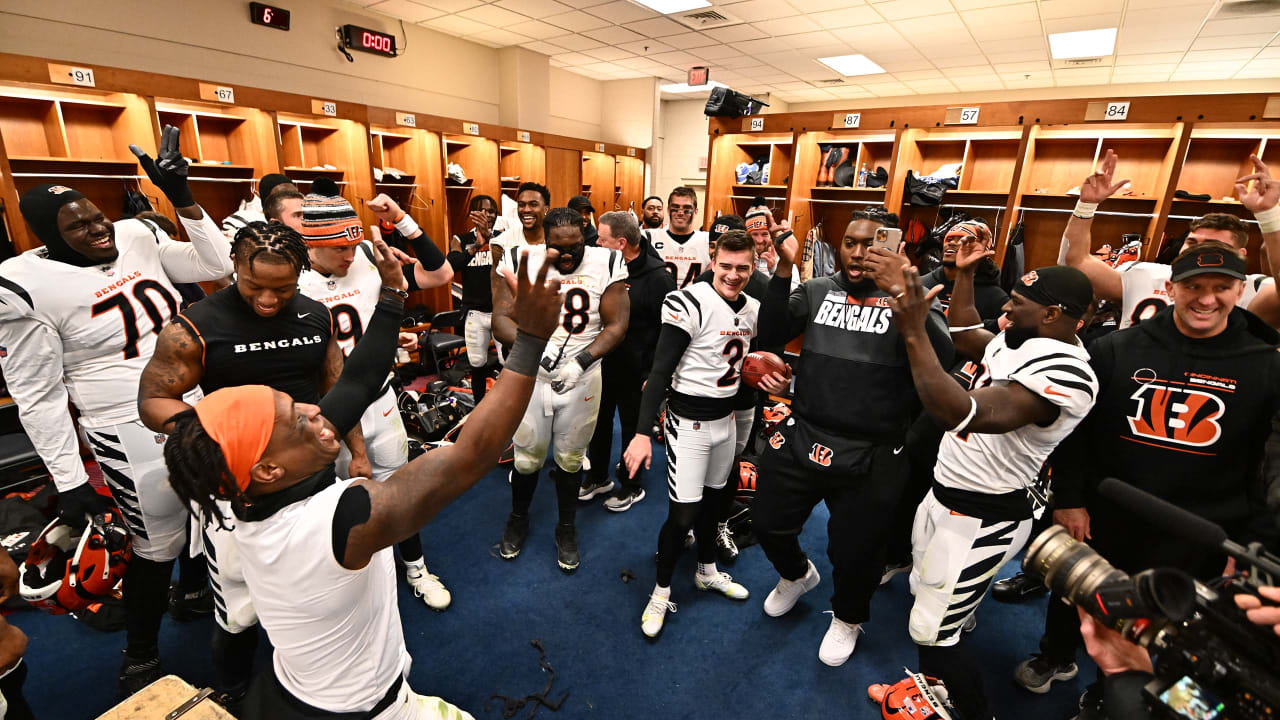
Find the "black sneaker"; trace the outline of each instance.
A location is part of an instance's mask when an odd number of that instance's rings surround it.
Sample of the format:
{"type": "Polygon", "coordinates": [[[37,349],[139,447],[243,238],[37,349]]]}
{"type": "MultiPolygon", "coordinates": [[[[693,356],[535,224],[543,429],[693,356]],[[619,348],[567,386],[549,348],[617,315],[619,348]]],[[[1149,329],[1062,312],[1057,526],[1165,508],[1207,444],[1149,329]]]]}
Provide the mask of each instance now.
{"type": "Polygon", "coordinates": [[[623,512],[629,509],[633,505],[641,501],[645,498],[645,492],[643,488],[637,488],[630,490],[623,488],[612,496],[605,500],[603,504],[606,509],[615,512],[623,512]]]}
{"type": "Polygon", "coordinates": [[[118,679],[118,692],[122,698],[131,696],[149,685],[162,676],[157,647],[153,649],[143,657],[134,657],[124,651],[118,679]]]}
{"type": "Polygon", "coordinates": [[[597,496],[609,493],[614,490],[615,484],[613,480],[606,479],[598,480],[592,480],[585,477],[579,489],[578,500],[583,502],[588,501],[597,496]]]}
{"type": "Polygon", "coordinates": [[[508,560],[513,559],[521,553],[529,528],[529,519],[527,515],[521,516],[511,512],[508,518],[498,552],[502,558],[508,560]]]}
{"type": "Polygon", "coordinates": [[[1048,692],[1053,682],[1073,679],[1078,673],[1078,667],[1074,662],[1061,665],[1056,664],[1044,654],[1036,654],[1016,667],[1014,673],[1014,679],[1022,687],[1034,693],[1043,694],[1048,692]]]}
{"type": "Polygon", "coordinates": [[[557,552],[557,563],[562,570],[567,573],[572,573],[578,568],[580,560],[575,525],[557,524],[555,530],[555,541],[557,552]]]}
{"type": "Polygon", "coordinates": [[[187,622],[213,613],[214,607],[214,601],[211,588],[206,586],[196,593],[184,593],[176,584],[169,587],[168,614],[176,622],[187,622]]]}
{"type": "Polygon", "coordinates": [[[1006,603],[1016,603],[1045,594],[1048,590],[1044,583],[1024,572],[1019,572],[1013,576],[996,582],[992,587],[992,595],[995,600],[1006,603]]]}

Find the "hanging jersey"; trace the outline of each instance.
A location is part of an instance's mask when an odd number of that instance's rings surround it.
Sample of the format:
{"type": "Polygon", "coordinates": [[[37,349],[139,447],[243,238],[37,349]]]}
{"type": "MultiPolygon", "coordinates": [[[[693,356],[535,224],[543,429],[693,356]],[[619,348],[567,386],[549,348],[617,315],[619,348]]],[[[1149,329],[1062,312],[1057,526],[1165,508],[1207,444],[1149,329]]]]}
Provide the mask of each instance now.
{"type": "Polygon", "coordinates": [[[935,478],[944,487],[986,494],[1000,494],[1026,490],[1034,485],[1044,461],[1056,445],[1071,432],[1092,408],[1098,392],[1098,381],[1089,363],[1089,354],[1078,341],[1071,345],[1049,338],[1031,338],[1015,350],[1007,346],[1003,331],[988,343],[972,389],[1015,382],[1058,407],[1058,417],[1046,427],[1032,423],[1004,433],[947,432],[939,449],[935,478]]]}
{"type": "Polygon", "coordinates": [[[199,385],[206,395],[220,388],[251,384],[264,384],[289,395],[297,402],[315,404],[320,398],[320,380],[333,327],[329,310],[322,304],[298,292],[273,317],[259,317],[243,299],[236,286],[232,285],[191,306],[174,319],[203,345],[204,373],[199,385]]]}
{"type": "Polygon", "coordinates": [[[672,234],[668,228],[647,231],[653,248],[660,256],[675,279],[679,288],[684,288],[695,282],[698,276],[710,267],[709,244],[709,234],[705,231],[695,231],[683,241],[676,239],[686,237],[672,234]]]}
{"type": "MultiPolygon", "coordinates": [[[[618,251],[595,247],[586,247],[582,261],[573,272],[563,275],[553,266],[548,270],[547,279],[559,279],[564,305],[561,310],[559,324],[547,344],[544,356],[556,361],[551,367],[542,366],[537,379],[549,382],[560,365],[571,360],[595,340],[604,325],[600,312],[601,298],[608,287],[627,278],[628,274],[626,262],[618,251]]],[[[504,276],[514,271],[524,247],[516,246],[505,251],[497,273],[504,276]]],[[[529,245],[529,277],[535,277],[542,264],[546,249],[544,245],[529,245]]]]}
{"type": "Polygon", "coordinates": [[[676,392],[703,398],[724,398],[736,395],[740,380],[740,371],[751,342],[756,334],[760,302],[744,293],[738,296],[746,302],[735,311],[710,283],[698,282],[687,288],[668,293],[662,306],[662,322],[680,328],[690,335],[691,340],[675,369],[671,387],[676,392]]]}
{"type": "Polygon", "coordinates": [[[380,296],[382,284],[381,276],[373,259],[370,243],[366,240],[358,246],[352,263],[344,277],[324,275],[313,268],[305,271],[299,276],[298,286],[301,293],[327,307],[332,316],[333,332],[345,357],[349,356],[371,319],[380,296]]]}
{"type": "MultiPolygon", "coordinates": [[[[1165,287],[1171,276],[1170,265],[1146,262],[1131,262],[1118,267],[1122,284],[1122,306],[1119,329],[1125,329],[1142,320],[1152,317],[1161,310],[1171,304],[1165,287]]],[[[1244,282],[1244,291],[1237,306],[1246,309],[1250,303],[1267,284],[1274,285],[1274,278],[1261,274],[1250,274],[1244,282]]]]}

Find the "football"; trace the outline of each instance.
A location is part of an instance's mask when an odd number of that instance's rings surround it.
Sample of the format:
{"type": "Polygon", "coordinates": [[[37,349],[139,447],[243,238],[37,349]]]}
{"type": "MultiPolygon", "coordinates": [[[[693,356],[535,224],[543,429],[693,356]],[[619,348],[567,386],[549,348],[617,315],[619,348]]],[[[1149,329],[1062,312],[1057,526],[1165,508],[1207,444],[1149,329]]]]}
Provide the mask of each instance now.
{"type": "Polygon", "coordinates": [[[760,351],[748,354],[743,364],[741,373],[743,382],[754,388],[760,389],[760,380],[766,375],[773,372],[778,372],[787,377],[791,377],[791,368],[779,357],[774,353],[760,351]]]}

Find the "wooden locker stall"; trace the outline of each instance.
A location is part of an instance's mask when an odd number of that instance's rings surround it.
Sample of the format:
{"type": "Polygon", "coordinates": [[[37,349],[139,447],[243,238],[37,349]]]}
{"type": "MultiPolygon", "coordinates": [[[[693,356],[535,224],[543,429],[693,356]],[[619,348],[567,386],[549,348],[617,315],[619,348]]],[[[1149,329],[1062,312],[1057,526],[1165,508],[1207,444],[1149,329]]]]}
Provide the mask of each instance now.
{"type": "Polygon", "coordinates": [[[565,206],[572,196],[580,193],[583,182],[583,165],[581,151],[549,146],[546,150],[546,184],[551,193],[552,207],[565,206]]]}
{"type": "Polygon", "coordinates": [[[534,182],[545,185],[547,170],[546,148],[532,143],[505,141],[500,144],[500,182],[502,194],[515,200],[518,187],[525,182],[534,182]]]}
{"type": "Polygon", "coordinates": [[[320,177],[326,177],[337,183],[343,197],[351,203],[365,224],[371,224],[376,219],[363,205],[374,196],[373,179],[367,128],[365,124],[352,119],[282,112],[277,112],[276,120],[283,171],[292,179],[302,192],[310,192],[311,184],[320,177]]]}
{"type": "MultiPolygon", "coordinates": [[[[575,194],[585,195],[590,201],[596,217],[615,208],[618,190],[615,181],[615,161],[613,156],[594,151],[583,151],[581,155],[582,166],[580,192],[575,194]]],[[[568,197],[562,202],[555,203],[558,207],[567,203],[568,197]]]]}
{"type": "Polygon", "coordinates": [[[616,209],[623,211],[631,211],[639,218],[644,197],[644,162],[637,157],[628,155],[616,155],[615,160],[615,181],[617,197],[615,203],[616,209]]]}
{"type": "Polygon", "coordinates": [[[29,188],[46,183],[64,184],[74,187],[112,218],[119,218],[127,189],[141,191],[158,211],[174,214],[167,200],[146,178],[128,146],[133,143],[154,157],[157,146],[150,99],[138,94],[75,89],[34,84],[7,83],[0,86],[0,134],[4,156],[0,161],[0,172],[6,173],[5,202],[14,250],[21,253],[40,244],[29,233],[18,211],[18,199],[29,188]]]}
{"type": "Polygon", "coordinates": [[[776,219],[786,218],[790,207],[788,200],[788,181],[793,177],[794,137],[790,132],[753,134],[741,133],[729,134],[713,138],[709,158],[705,207],[703,214],[705,227],[720,214],[745,214],[757,197],[762,197],[776,219]],[[738,166],[743,163],[769,164],[768,182],[753,184],[738,181],[748,179],[738,177],[738,166]]]}
{"type": "Polygon", "coordinates": [[[447,213],[447,234],[454,235],[465,233],[470,227],[469,214],[469,203],[472,195],[485,194],[497,199],[501,190],[499,174],[500,166],[499,141],[486,137],[445,134],[442,142],[446,172],[444,179],[444,191],[447,213]],[[447,164],[457,164],[465,174],[466,183],[459,183],[447,176],[447,164]]]}
{"type": "Polygon", "coordinates": [[[832,242],[841,237],[853,212],[879,206],[885,203],[886,188],[845,187],[829,184],[824,172],[820,181],[820,174],[832,150],[837,151],[835,168],[845,161],[858,170],[865,163],[872,174],[878,166],[892,173],[896,132],[846,130],[805,132],[797,134],[790,196],[791,224],[798,237],[803,239],[814,226],[820,224],[825,238],[832,242]]]}

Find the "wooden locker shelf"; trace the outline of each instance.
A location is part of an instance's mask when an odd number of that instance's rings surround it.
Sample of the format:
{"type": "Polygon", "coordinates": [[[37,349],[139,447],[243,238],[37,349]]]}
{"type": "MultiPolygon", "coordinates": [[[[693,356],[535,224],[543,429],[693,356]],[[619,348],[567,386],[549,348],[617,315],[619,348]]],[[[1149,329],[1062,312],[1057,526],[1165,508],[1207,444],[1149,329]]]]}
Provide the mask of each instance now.
{"type": "MultiPolygon", "coordinates": [[[[615,176],[616,163],[614,156],[592,151],[583,151],[582,156],[582,194],[588,196],[596,216],[615,209],[614,202],[616,198],[611,190],[616,187],[615,176]]],[[[563,202],[556,202],[552,204],[559,207],[563,202]]]]}

